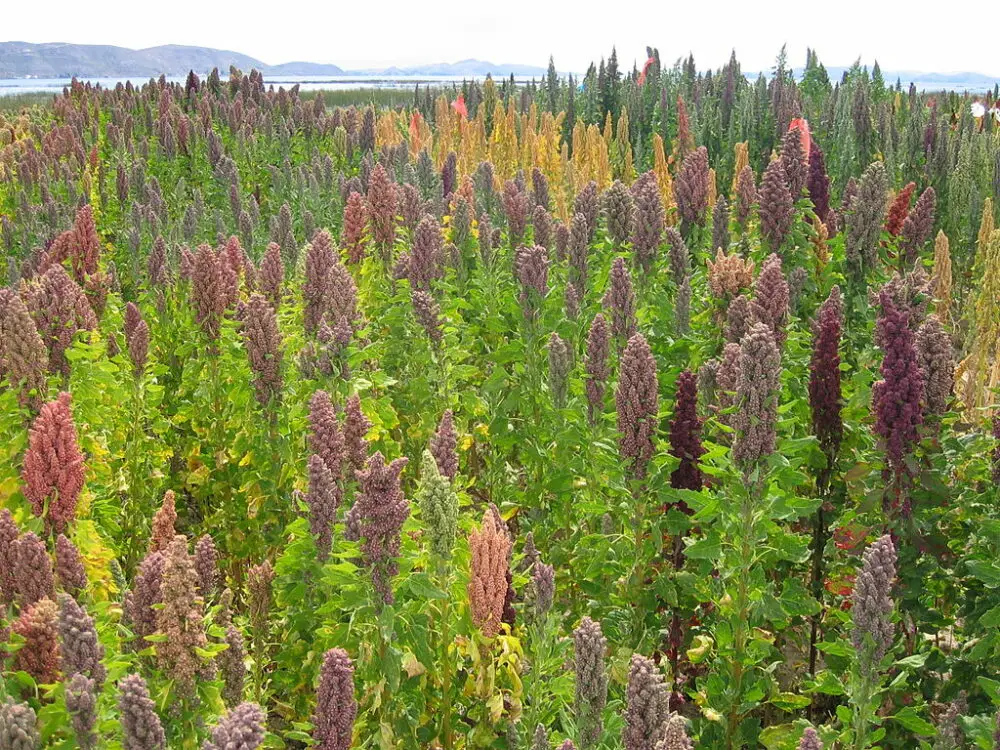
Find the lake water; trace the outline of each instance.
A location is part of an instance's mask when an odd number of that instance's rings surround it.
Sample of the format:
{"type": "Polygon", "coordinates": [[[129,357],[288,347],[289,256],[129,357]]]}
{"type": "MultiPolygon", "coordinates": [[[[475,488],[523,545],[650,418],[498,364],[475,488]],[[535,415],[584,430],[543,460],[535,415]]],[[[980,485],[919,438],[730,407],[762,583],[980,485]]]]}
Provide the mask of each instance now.
{"type": "MultiPolygon", "coordinates": [[[[375,76],[265,76],[265,85],[283,86],[288,89],[298,83],[301,91],[320,90],[349,90],[365,88],[410,89],[417,85],[424,85],[438,86],[481,77],[475,76],[411,76],[399,77],[375,76]]],[[[70,79],[0,79],[0,96],[33,93],[47,93],[58,94],[71,83],[70,79]]],[[[93,78],[82,79],[109,89],[126,82],[129,78],[93,78]]],[[[167,81],[184,83],[187,77],[168,77],[167,81]]],[[[149,81],[146,79],[133,79],[133,85],[141,85],[149,81]]]]}

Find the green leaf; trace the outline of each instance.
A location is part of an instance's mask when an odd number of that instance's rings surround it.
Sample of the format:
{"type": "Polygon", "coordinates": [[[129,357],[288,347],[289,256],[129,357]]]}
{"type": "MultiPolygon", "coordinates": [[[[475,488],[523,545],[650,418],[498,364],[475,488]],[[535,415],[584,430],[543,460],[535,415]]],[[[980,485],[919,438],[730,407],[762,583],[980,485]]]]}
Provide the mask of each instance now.
{"type": "Polygon", "coordinates": [[[685,549],[685,554],[687,558],[694,559],[717,560],[721,554],[721,539],[715,534],[711,534],[694,542],[685,549]]]}
{"type": "Polygon", "coordinates": [[[809,697],[788,692],[782,692],[777,695],[768,702],[784,710],[791,711],[804,708],[812,702],[809,697]]]}
{"type": "Polygon", "coordinates": [[[997,627],[1000,626],[1000,605],[999,605],[987,611],[979,620],[979,625],[985,628],[997,627]]]}
{"type": "Polygon", "coordinates": [[[833,656],[848,657],[851,655],[852,651],[847,645],[841,642],[820,642],[816,644],[817,649],[823,653],[833,656]]]}
{"type": "Polygon", "coordinates": [[[922,654],[915,654],[896,661],[896,665],[906,669],[918,669],[923,667],[929,654],[924,653],[922,654]]]}
{"type": "Polygon", "coordinates": [[[410,590],[416,597],[426,599],[443,599],[447,598],[447,594],[435,586],[427,573],[412,573],[408,578],[406,584],[410,590]]]}
{"type": "Polygon", "coordinates": [[[983,688],[995,705],[1000,705],[1000,682],[986,677],[981,676],[977,678],[978,684],[983,688]]]}
{"type": "Polygon", "coordinates": [[[909,706],[903,708],[895,715],[889,718],[901,724],[907,729],[921,736],[932,736],[936,734],[936,729],[933,724],[920,717],[914,708],[909,706]]]}
{"type": "Polygon", "coordinates": [[[969,560],[967,563],[970,573],[988,586],[992,587],[996,587],[1000,586],[1000,569],[994,564],[990,562],[982,560],[969,560]]]}

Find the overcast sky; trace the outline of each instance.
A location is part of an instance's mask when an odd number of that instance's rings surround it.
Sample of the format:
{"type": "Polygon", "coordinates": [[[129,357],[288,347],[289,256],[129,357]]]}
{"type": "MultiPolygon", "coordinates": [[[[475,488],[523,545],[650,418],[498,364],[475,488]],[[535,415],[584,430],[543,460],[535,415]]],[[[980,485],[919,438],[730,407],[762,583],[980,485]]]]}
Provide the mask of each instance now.
{"type": "Polygon", "coordinates": [[[867,65],[877,58],[884,69],[941,72],[972,71],[1000,77],[995,33],[1000,22],[1000,2],[989,0],[956,14],[939,5],[933,15],[916,3],[893,0],[843,0],[821,3],[732,0],[602,2],[553,0],[323,0],[283,0],[258,11],[259,4],[181,0],[150,4],[126,0],[48,0],[44,5],[33,2],[4,2],[0,41],[97,43],[139,48],[171,43],[216,47],[245,53],[270,64],[301,60],[332,63],[348,68],[449,62],[472,57],[497,63],[546,64],[551,53],[559,70],[580,71],[616,44],[621,67],[628,69],[634,60],[643,65],[646,44],[657,46],[666,65],[692,51],[699,69],[722,66],[733,47],[747,72],[770,68],[781,45],[787,42],[790,62],[797,69],[804,64],[806,46],[813,47],[827,66],[848,65],[860,56],[867,65]]]}

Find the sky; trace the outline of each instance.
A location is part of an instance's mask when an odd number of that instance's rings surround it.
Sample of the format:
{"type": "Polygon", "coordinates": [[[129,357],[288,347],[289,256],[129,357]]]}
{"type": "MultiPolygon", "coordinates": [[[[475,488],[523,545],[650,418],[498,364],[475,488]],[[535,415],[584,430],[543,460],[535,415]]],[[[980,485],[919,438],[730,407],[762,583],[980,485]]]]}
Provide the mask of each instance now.
{"type": "Polygon", "coordinates": [[[985,0],[974,13],[923,12],[919,3],[896,0],[839,0],[833,3],[806,3],[771,0],[634,1],[630,3],[587,0],[504,0],[488,3],[476,0],[379,0],[370,3],[353,0],[284,0],[261,10],[248,3],[177,0],[151,6],[148,16],[134,0],[93,0],[82,7],[78,0],[47,0],[43,16],[35,3],[5,2],[0,41],[61,42],[114,45],[137,48],[166,44],[186,44],[227,49],[251,55],[268,64],[296,61],[333,63],[345,68],[401,66],[475,58],[492,62],[546,65],[551,54],[559,70],[578,72],[616,46],[621,68],[644,63],[646,45],[657,46],[665,65],[692,52],[699,69],[721,67],[734,47],[745,71],[770,70],[783,43],[788,45],[788,61],[797,69],[804,64],[806,47],[812,47],[827,66],[849,65],[859,57],[868,66],[877,58],[883,70],[916,70],[926,72],[976,72],[1000,77],[1000,60],[992,34],[976,35],[975,28],[995,30],[1000,22],[1000,2],[985,0]]]}

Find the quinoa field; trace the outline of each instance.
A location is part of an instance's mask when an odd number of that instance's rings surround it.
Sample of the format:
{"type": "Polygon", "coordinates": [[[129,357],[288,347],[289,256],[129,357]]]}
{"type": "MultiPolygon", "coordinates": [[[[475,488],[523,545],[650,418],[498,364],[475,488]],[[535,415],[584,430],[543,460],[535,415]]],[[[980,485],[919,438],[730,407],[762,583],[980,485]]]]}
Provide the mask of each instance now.
{"type": "Polygon", "coordinates": [[[581,76],[466,81],[358,103],[266,85],[256,70],[105,88],[76,81],[59,96],[0,110],[0,750],[252,750],[256,748],[401,750],[1000,749],[1000,106],[997,93],[922,92],[858,65],[832,81],[814,53],[795,77],[780,56],[774,70],[746,77],[734,55],[722,69],[699,71],[690,57],[668,67],[654,48],[644,66],[622,69],[614,53],[581,76]]]}

